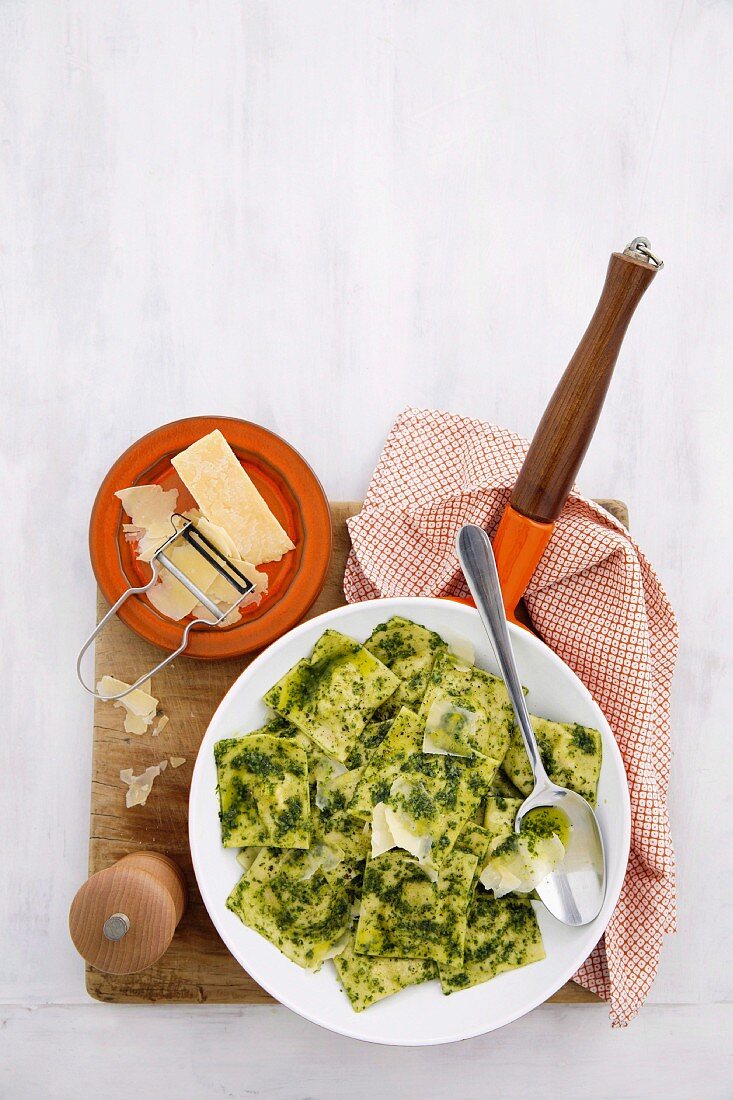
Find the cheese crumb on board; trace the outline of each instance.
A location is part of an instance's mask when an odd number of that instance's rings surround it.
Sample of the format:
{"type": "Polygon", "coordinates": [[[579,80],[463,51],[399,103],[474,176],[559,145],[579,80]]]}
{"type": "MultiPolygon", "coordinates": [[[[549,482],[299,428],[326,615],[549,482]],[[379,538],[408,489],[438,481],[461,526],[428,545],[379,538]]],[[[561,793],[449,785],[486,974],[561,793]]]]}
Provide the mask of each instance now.
{"type": "Polygon", "coordinates": [[[163,713],[152,730],[152,736],[158,736],[162,731],[169,723],[169,717],[163,713]]]}
{"type": "Polygon", "coordinates": [[[180,757],[170,757],[170,763],[171,767],[175,769],[181,766],[186,762],[186,758],[180,757]]]}
{"type": "MultiPolygon", "coordinates": [[[[152,723],[155,717],[159,701],[149,694],[150,683],[148,679],[142,687],[136,689],[119,700],[111,700],[117,708],[125,709],[124,727],[126,732],[140,735],[145,733],[152,723]],[[144,686],[148,691],[143,690],[144,686]]],[[[113,677],[104,675],[98,683],[96,689],[99,696],[103,699],[113,696],[130,687],[130,685],[113,677]]]]}
{"type": "Polygon", "coordinates": [[[221,432],[216,430],[194,443],[172,459],[172,464],[207,519],[213,524],[224,529],[235,543],[239,558],[257,565],[267,562],[280,560],[294,545],[269,508],[238,460],[221,432]]]}
{"type": "Polygon", "coordinates": [[[149,766],[140,776],[134,776],[132,768],[120,770],[120,780],[129,786],[126,795],[126,808],[145,804],[152,788],[154,781],[168,765],[165,760],[156,765],[149,766]]]}

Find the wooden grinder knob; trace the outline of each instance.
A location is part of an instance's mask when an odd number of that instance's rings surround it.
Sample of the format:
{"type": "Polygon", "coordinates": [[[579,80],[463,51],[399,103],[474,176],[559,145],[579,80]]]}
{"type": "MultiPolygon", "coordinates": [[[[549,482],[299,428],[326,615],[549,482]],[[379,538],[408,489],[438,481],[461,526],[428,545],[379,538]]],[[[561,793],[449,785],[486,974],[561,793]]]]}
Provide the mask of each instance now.
{"type": "Polygon", "coordinates": [[[165,855],[155,852],[137,852],[124,857],[112,866],[96,873],[77,892],[70,909],[69,928],[74,945],[87,962],[100,971],[121,975],[139,972],[156,962],[167,949],[186,906],[187,894],[184,878],[177,865],[165,855]]]}

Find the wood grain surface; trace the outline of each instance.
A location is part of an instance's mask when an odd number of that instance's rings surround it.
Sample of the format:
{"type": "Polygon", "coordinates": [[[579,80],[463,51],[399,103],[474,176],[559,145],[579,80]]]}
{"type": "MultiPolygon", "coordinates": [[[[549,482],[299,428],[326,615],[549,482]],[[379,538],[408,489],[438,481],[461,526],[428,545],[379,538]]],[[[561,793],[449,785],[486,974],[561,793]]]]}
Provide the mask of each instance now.
{"type": "MultiPolygon", "coordinates": [[[[173,858],[184,873],[188,888],[188,905],[168,951],[145,971],[125,976],[102,973],[87,965],[86,988],[97,1000],[126,1003],[272,1003],[273,999],[254,982],[229,953],[213,927],[197,889],[187,839],[187,808],[190,779],[199,745],[217,703],[252,658],[248,657],[222,662],[179,659],[157,676],[151,690],[171,721],[157,737],[128,735],[122,728],[123,712],[108,703],[96,701],[94,722],[89,873],[94,874],[133,851],[158,850],[173,858]],[[169,767],[156,780],[146,805],[125,809],[125,785],[119,780],[120,769],[133,767],[136,773],[169,756],[185,756],[185,764],[176,769],[169,767]]],[[[110,673],[128,682],[159,660],[159,652],[115,619],[98,640],[95,655],[96,677],[110,673]]],[[[360,510],[359,502],[332,502],[334,545],[328,579],[308,618],[345,604],[341,583],[350,543],[345,520],[360,510]]],[[[551,1000],[565,1003],[596,1001],[593,995],[569,981],[551,1000]]],[[[618,501],[599,501],[625,524],[629,521],[625,506],[618,501]]],[[[99,595],[98,618],[108,609],[105,600],[99,595]]]]}

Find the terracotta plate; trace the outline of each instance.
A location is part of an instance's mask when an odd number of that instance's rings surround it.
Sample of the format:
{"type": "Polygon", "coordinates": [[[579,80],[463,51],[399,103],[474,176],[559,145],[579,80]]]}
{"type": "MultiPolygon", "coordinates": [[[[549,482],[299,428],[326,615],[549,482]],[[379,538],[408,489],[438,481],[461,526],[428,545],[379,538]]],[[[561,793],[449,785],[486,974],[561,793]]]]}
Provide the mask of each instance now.
{"type": "MultiPolygon", "coordinates": [[[[241,622],[227,628],[194,628],[185,655],[199,658],[218,659],[238,656],[263,648],[301,620],[323,588],[331,554],[331,522],[329,506],[321,485],[306,461],[280,437],[255,423],[224,417],[194,417],[164,425],[135,442],[115,463],[101,484],[91,515],[89,538],[92,567],[103,594],[113,604],[128,586],[138,586],[150,579],[150,566],[136,561],[134,547],[125,541],[121,523],[127,521],[114,491],[133,485],[158,483],[165,489],[178,488],[178,510],[185,510],[195,505],[171,464],[171,458],[195,441],[218,427],[296,547],[279,561],[259,567],[269,575],[269,590],[259,605],[243,609],[241,622]]],[[[172,652],[180,643],[183,624],[165,618],[143,597],[132,597],[120,608],[120,618],[141,637],[172,652]]]]}

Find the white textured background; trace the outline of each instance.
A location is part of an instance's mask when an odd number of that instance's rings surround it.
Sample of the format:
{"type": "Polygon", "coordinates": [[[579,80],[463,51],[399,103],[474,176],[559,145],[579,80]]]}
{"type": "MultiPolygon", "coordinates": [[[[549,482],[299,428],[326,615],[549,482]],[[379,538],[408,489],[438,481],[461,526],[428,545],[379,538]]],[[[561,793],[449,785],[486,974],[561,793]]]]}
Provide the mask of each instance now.
{"type": "Polygon", "coordinates": [[[0,1093],[3,1097],[170,1096],[356,1097],[478,1096],[731,1097],[731,918],[730,676],[731,262],[733,9],[730,3],[633,0],[612,3],[368,0],[0,0],[0,355],[2,359],[2,693],[0,857],[0,1093]],[[626,1033],[610,1033],[602,1007],[547,1007],[500,1033],[451,1048],[417,1051],[370,1048],[329,1035],[278,1008],[117,1008],[90,1003],[66,929],[67,905],[86,872],[92,710],[73,677],[73,655],[94,619],[94,589],[85,544],[89,508],[101,476],[128,443],[159,423],[195,413],[226,413],[259,421],[284,435],[309,458],[333,499],[361,495],[393,416],[408,402],[475,414],[530,434],[593,309],[609,253],[643,232],[668,263],[638,310],[580,484],[590,494],[623,497],[630,505],[633,529],[666,585],[681,620],[683,643],[675,694],[672,811],[679,858],[680,931],[668,944],[650,1003],[626,1033]]]}

